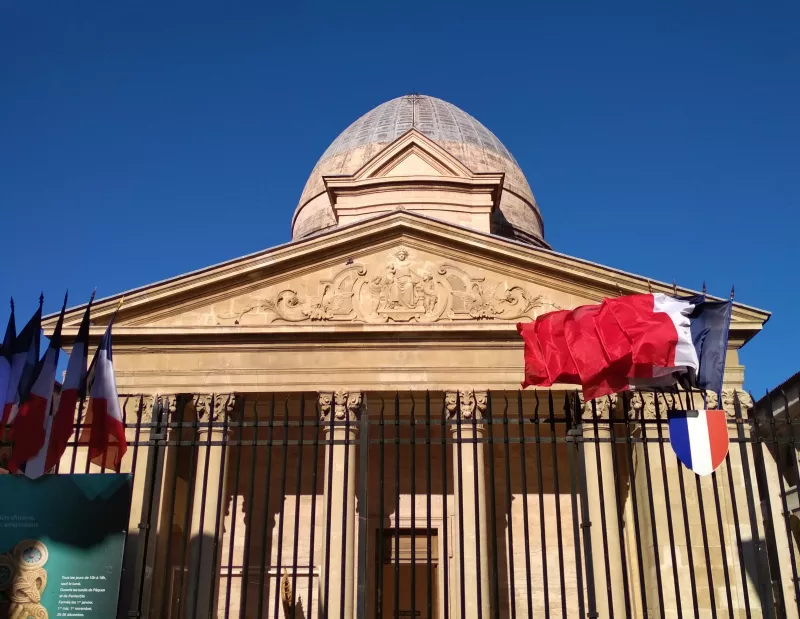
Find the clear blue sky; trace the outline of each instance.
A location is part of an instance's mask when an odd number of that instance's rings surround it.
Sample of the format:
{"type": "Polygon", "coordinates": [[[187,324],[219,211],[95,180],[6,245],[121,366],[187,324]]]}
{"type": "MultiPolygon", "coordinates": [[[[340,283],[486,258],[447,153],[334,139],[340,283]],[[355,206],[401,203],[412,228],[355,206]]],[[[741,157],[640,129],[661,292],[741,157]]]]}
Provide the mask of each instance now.
{"type": "MultiPolygon", "coordinates": [[[[56,311],[68,286],[73,304],[85,301],[94,285],[101,297],[290,240],[290,217],[308,174],[323,150],[351,121],[383,101],[415,90],[446,99],[478,118],[508,146],[524,169],[544,215],[547,240],[559,251],[658,279],[698,288],[705,278],[710,293],[725,296],[735,282],[737,300],[774,312],[765,330],[743,349],[747,387],[759,394],[800,369],[800,187],[800,2],[674,2],[658,9],[648,2],[382,3],[200,3],[0,0],[0,212],[2,216],[0,296],[15,295],[22,322],[35,307],[40,289],[46,294],[45,311],[56,311]]],[[[5,325],[7,306],[2,302],[0,324],[5,325]]]]}

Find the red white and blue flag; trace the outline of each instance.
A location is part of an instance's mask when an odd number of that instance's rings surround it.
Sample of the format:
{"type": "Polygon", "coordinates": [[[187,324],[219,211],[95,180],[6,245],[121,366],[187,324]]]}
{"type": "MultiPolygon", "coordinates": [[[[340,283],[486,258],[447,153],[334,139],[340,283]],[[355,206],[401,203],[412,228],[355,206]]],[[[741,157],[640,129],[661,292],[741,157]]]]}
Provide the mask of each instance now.
{"type": "Polygon", "coordinates": [[[519,323],[518,329],[524,341],[525,379],[522,386],[550,386],[556,383],[581,384],[586,400],[630,389],[672,386],[682,380],[686,385],[717,392],[721,390],[732,302],[707,301],[704,296],[674,297],[658,293],[632,295],[605,300],[600,304],[544,314],[531,323],[519,323]]]}
{"type": "Polygon", "coordinates": [[[90,399],[84,426],[80,436],[79,443],[89,445],[89,460],[96,465],[119,472],[122,459],[127,449],[124,422],[119,403],[113,366],[112,339],[113,317],[103,336],[89,371],[89,395],[90,399]]]}
{"type": "Polygon", "coordinates": [[[90,309],[95,296],[93,292],[84,314],[77,336],[71,351],[63,384],[59,399],[58,405],[53,407],[54,413],[48,439],[45,470],[49,470],[56,466],[65,452],[74,428],[76,403],[86,397],[88,345],[90,322],[90,309]]]}
{"type": "Polygon", "coordinates": [[[672,447],[680,461],[688,468],[699,475],[709,475],[724,461],[729,449],[729,441],[726,414],[724,410],[700,410],[698,411],[669,411],[669,439],[672,447]]]}
{"type": "MultiPolygon", "coordinates": [[[[12,298],[11,303],[11,312],[2,344],[0,344],[0,406],[5,407],[8,393],[11,370],[11,363],[16,335],[14,303],[12,298]]],[[[2,428],[0,428],[0,437],[2,434],[2,428]]]]}
{"type": "Polygon", "coordinates": [[[66,294],[58,321],[45,354],[36,367],[32,384],[27,392],[21,394],[16,416],[13,422],[14,443],[9,461],[9,471],[14,472],[24,470],[27,475],[33,478],[41,476],[44,472],[44,459],[43,454],[46,450],[47,427],[50,414],[57,367],[61,344],[61,333],[67,300],[66,294]],[[42,451],[41,464],[37,466],[27,467],[28,461],[33,459],[42,451]]]}
{"type": "Polygon", "coordinates": [[[3,403],[2,419],[0,419],[0,435],[4,426],[13,424],[16,416],[19,403],[26,394],[32,384],[39,359],[41,324],[43,297],[40,297],[39,307],[32,317],[17,336],[14,343],[11,358],[8,385],[5,399],[3,403]]]}

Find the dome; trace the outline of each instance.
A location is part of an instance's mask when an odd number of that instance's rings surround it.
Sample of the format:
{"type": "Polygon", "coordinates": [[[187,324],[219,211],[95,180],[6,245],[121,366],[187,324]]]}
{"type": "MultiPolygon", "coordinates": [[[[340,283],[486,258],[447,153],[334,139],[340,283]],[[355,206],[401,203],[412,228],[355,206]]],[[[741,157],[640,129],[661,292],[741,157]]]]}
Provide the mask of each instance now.
{"type": "Polygon", "coordinates": [[[326,229],[336,226],[336,218],[325,192],[323,176],[353,174],[385,147],[413,127],[438,144],[474,172],[504,172],[503,188],[498,209],[492,214],[491,233],[538,245],[544,245],[542,219],[533,194],[523,173],[513,156],[494,134],[474,118],[456,106],[440,99],[423,95],[411,95],[396,98],[381,104],[355,121],[336,138],[323,154],[312,171],[303,191],[292,222],[294,239],[299,239],[326,229]]]}

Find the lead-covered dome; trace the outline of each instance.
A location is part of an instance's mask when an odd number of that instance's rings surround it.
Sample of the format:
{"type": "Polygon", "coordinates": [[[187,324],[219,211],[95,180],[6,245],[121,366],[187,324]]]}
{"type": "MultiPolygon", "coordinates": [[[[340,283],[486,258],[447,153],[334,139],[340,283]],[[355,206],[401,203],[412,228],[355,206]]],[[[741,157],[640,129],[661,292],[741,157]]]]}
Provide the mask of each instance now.
{"type": "Polygon", "coordinates": [[[503,172],[505,176],[498,210],[493,215],[491,225],[492,233],[538,245],[544,245],[542,219],[533,194],[523,173],[513,156],[497,137],[477,120],[456,106],[440,99],[423,95],[411,95],[395,98],[380,105],[358,119],[336,138],[323,154],[309,176],[293,218],[293,238],[298,239],[335,226],[336,220],[330,202],[325,194],[324,176],[353,174],[389,144],[409,130],[414,128],[437,143],[474,172],[503,172]]]}

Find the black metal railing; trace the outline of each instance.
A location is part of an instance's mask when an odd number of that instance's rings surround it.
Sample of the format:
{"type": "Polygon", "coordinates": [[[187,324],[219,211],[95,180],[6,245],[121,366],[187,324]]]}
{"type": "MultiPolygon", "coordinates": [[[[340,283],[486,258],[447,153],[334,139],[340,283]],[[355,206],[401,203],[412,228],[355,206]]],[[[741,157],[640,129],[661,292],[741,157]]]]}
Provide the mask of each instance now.
{"type": "MultiPolygon", "coordinates": [[[[787,503],[787,479],[800,479],[791,422],[744,409],[737,394],[728,415],[731,448],[719,470],[700,478],[681,466],[669,445],[668,410],[704,408],[700,394],[629,394],[584,405],[576,393],[549,391],[483,393],[464,390],[458,393],[363,393],[359,401],[340,394],[321,404],[318,394],[121,396],[130,446],[122,468],[134,475],[132,511],[124,564],[118,617],[320,618],[349,617],[495,618],[542,617],[784,617],[796,613],[800,591],[796,537],[800,528],[787,503]]],[[[85,448],[74,438],[55,473],[105,473],[87,461],[85,448]]],[[[78,436],[83,410],[75,417],[78,436]]]]}

